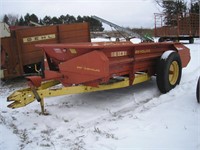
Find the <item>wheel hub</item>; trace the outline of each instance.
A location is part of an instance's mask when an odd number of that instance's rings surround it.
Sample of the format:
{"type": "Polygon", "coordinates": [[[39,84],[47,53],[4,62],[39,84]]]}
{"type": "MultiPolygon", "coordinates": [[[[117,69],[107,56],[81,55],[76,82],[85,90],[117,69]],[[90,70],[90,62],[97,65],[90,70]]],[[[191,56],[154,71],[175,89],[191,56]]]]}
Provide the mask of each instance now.
{"type": "Polygon", "coordinates": [[[177,61],[173,61],[170,66],[169,71],[169,81],[171,85],[175,85],[178,79],[179,73],[179,67],[177,61]]]}

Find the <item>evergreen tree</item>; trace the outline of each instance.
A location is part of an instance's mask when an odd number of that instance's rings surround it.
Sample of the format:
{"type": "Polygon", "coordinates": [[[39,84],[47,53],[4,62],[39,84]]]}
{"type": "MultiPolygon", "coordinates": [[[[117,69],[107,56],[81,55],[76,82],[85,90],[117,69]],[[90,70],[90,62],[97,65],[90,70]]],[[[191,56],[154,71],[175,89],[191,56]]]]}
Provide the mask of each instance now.
{"type": "Polygon", "coordinates": [[[34,14],[30,15],[30,20],[28,21],[34,21],[32,22],[38,23],[39,21],[38,17],[34,14]]]}
{"type": "Polygon", "coordinates": [[[69,16],[68,23],[76,23],[76,18],[73,16],[69,16]]]}
{"type": "Polygon", "coordinates": [[[4,15],[3,20],[3,22],[7,23],[9,26],[9,19],[7,15],[4,15]]]}
{"type": "Polygon", "coordinates": [[[91,18],[89,19],[91,27],[91,31],[102,31],[105,29],[102,27],[102,23],[95,19],[91,18]]]}
{"type": "Polygon", "coordinates": [[[30,18],[30,14],[28,12],[24,17],[24,25],[27,25],[28,26],[31,19],[30,18]]]}
{"type": "Polygon", "coordinates": [[[43,23],[46,25],[51,25],[52,24],[52,20],[50,16],[45,16],[43,20],[43,23]]]}
{"type": "Polygon", "coordinates": [[[63,15],[62,15],[58,18],[59,20],[62,24],[66,23],[66,17],[63,15]]]}
{"type": "Polygon", "coordinates": [[[77,18],[77,22],[81,23],[82,22],[84,21],[82,17],[79,15],[77,18]]]}
{"type": "Polygon", "coordinates": [[[19,19],[17,18],[14,24],[17,25],[19,25],[19,19]]]}
{"type": "Polygon", "coordinates": [[[53,17],[52,19],[52,23],[55,24],[61,24],[62,23],[57,17],[53,17]]]}
{"type": "Polygon", "coordinates": [[[21,16],[19,20],[19,24],[17,25],[24,26],[25,24],[25,22],[22,16],[21,16]]]}
{"type": "Polygon", "coordinates": [[[190,13],[191,11],[191,13],[195,13],[199,14],[199,9],[200,5],[199,7],[200,3],[199,5],[200,2],[194,2],[196,3],[191,3],[190,13]]]}
{"type": "Polygon", "coordinates": [[[70,24],[71,23],[75,23],[76,22],[76,18],[75,17],[68,14],[65,16],[65,19],[66,23],[70,24]]]}
{"type": "Polygon", "coordinates": [[[105,29],[101,26],[103,26],[102,23],[97,20],[92,18],[88,16],[83,16],[83,21],[91,23],[90,24],[90,30],[93,31],[102,31],[105,29]]]}

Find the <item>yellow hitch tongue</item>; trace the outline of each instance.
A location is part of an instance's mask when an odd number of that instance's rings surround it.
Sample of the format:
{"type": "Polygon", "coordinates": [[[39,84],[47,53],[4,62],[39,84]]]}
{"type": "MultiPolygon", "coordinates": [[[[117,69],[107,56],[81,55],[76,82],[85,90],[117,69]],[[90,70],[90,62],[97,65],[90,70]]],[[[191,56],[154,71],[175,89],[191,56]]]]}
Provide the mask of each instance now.
{"type": "Polygon", "coordinates": [[[13,109],[23,107],[31,103],[37,99],[38,102],[40,102],[42,110],[42,113],[44,113],[44,106],[43,97],[44,97],[42,93],[40,92],[40,94],[39,95],[38,91],[41,91],[45,90],[56,85],[60,83],[59,81],[49,81],[44,83],[38,88],[33,87],[20,90],[18,90],[13,93],[9,96],[7,98],[7,102],[13,102],[6,107],[8,107],[13,109]]]}
{"type": "Polygon", "coordinates": [[[35,100],[34,94],[33,93],[30,88],[25,89],[16,91],[13,93],[8,97],[7,96],[7,101],[10,102],[14,102],[10,104],[9,103],[8,107],[13,109],[16,108],[23,107],[29,104],[35,100]]]}

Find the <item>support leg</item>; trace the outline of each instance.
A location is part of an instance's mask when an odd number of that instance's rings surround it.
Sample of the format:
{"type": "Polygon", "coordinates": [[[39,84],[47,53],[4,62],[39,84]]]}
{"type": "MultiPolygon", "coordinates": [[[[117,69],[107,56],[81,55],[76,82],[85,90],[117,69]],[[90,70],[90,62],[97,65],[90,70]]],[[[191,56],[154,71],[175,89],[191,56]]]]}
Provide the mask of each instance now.
{"type": "Polygon", "coordinates": [[[40,102],[41,109],[41,113],[44,115],[48,115],[49,114],[45,112],[44,105],[44,98],[41,98],[36,90],[34,86],[31,86],[31,89],[34,95],[38,102],[40,102]]]}
{"type": "Polygon", "coordinates": [[[44,106],[44,99],[42,97],[40,102],[41,110],[41,114],[44,115],[49,115],[49,113],[45,111],[44,106]]]}
{"type": "Polygon", "coordinates": [[[44,99],[42,98],[41,97],[40,104],[41,108],[41,112],[44,116],[45,114],[44,103],[44,99]]]}

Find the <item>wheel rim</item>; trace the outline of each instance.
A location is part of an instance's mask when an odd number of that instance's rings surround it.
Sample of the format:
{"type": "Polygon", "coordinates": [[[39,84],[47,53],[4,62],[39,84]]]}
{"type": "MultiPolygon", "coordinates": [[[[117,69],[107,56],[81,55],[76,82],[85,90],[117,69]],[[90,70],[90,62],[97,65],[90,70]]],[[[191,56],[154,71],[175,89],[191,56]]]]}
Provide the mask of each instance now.
{"type": "Polygon", "coordinates": [[[179,67],[177,61],[173,61],[170,66],[169,71],[169,81],[171,85],[175,85],[178,79],[179,73],[179,67]]]}

